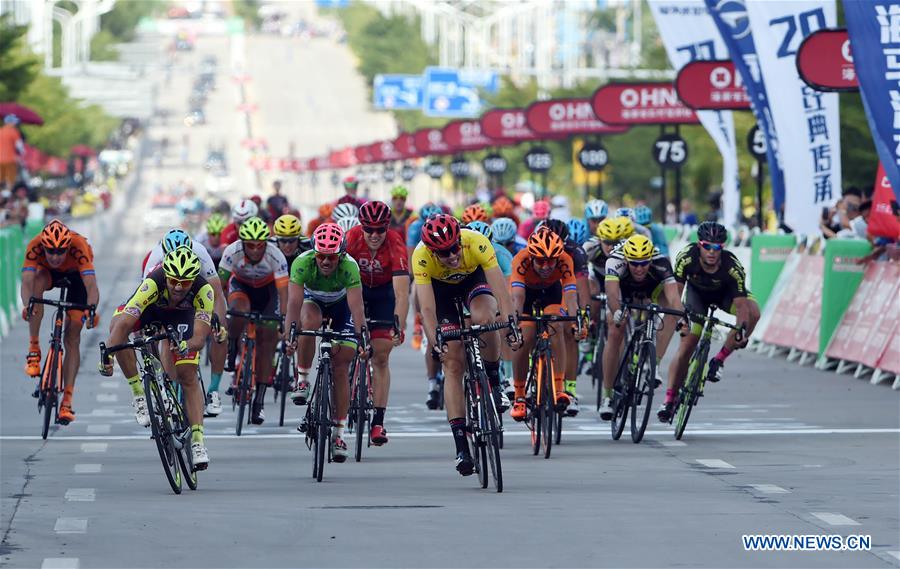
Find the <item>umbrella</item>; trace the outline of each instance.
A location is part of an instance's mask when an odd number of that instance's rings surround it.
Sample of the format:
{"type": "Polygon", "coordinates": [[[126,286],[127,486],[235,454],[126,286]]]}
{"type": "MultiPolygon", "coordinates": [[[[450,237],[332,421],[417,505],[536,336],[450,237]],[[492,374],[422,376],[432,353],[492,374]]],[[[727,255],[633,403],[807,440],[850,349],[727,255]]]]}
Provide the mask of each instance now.
{"type": "Polygon", "coordinates": [[[84,157],[91,157],[96,154],[94,150],[88,146],[84,145],[76,145],[71,148],[70,153],[75,156],[84,157]]]}
{"type": "Polygon", "coordinates": [[[43,125],[44,123],[43,119],[34,111],[17,103],[9,102],[0,103],[0,118],[4,117],[11,114],[17,116],[22,124],[43,125]]]}

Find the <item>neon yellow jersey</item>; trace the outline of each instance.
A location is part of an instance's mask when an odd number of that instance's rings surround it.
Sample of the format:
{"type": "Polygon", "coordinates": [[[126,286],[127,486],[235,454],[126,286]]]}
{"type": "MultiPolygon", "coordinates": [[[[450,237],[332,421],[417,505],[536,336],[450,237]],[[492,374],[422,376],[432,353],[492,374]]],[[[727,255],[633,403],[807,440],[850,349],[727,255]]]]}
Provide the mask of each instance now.
{"type": "Polygon", "coordinates": [[[415,284],[430,284],[432,279],[452,284],[461,281],[480,268],[486,270],[499,266],[493,246],[485,236],[472,230],[461,229],[461,259],[458,267],[452,268],[442,264],[438,257],[422,243],[417,246],[412,257],[412,266],[415,284]]]}

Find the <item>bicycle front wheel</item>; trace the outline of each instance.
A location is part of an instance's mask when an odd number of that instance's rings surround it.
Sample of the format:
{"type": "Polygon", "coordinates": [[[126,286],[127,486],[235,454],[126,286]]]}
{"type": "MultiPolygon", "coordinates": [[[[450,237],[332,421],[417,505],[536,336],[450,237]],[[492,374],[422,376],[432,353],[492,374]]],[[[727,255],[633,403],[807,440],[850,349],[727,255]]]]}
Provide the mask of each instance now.
{"type": "Polygon", "coordinates": [[[182,490],[182,480],[179,468],[176,450],[172,444],[171,431],[171,426],[167,417],[165,403],[163,396],[154,377],[150,374],[145,374],[143,380],[148,413],[150,418],[152,438],[154,439],[163,467],[167,479],[174,493],[181,494],[182,490]]]}
{"type": "Polygon", "coordinates": [[[630,406],[630,396],[631,386],[634,379],[630,369],[632,362],[632,352],[629,346],[621,363],[617,374],[612,404],[614,414],[611,423],[611,433],[613,440],[619,440],[624,430],[627,420],[628,411],[630,406]]]}
{"type": "Polygon", "coordinates": [[[290,391],[291,381],[291,367],[292,360],[286,356],[282,355],[279,359],[278,380],[280,401],[279,420],[279,426],[284,426],[284,420],[286,408],[286,402],[290,391]]]}
{"type": "Polygon", "coordinates": [[[690,362],[688,376],[685,385],[680,389],[678,405],[675,416],[675,429],[674,433],[676,440],[681,440],[687,425],[693,407],[698,397],[699,388],[703,366],[698,364],[697,360],[690,362]]]}
{"type": "Polygon", "coordinates": [[[235,428],[235,432],[237,436],[241,436],[243,424],[247,406],[251,396],[252,370],[252,358],[245,352],[242,357],[241,374],[237,390],[238,405],[235,428]]]}
{"type": "MultiPolygon", "coordinates": [[[[496,410],[493,403],[493,398],[481,397],[480,402],[481,424],[484,452],[487,456],[487,460],[497,493],[503,492],[502,466],[500,456],[502,430],[496,410]]],[[[486,376],[482,375],[482,394],[491,393],[486,376]]]]}
{"type": "Polygon", "coordinates": [[[368,419],[367,412],[368,390],[368,367],[365,362],[361,361],[357,363],[357,377],[355,382],[355,386],[353,403],[355,407],[354,411],[355,433],[355,461],[360,462],[362,457],[363,441],[366,436],[368,419]]]}
{"type": "Polygon", "coordinates": [[[196,490],[198,485],[198,477],[192,463],[191,441],[192,437],[190,425],[182,405],[176,397],[174,386],[169,382],[167,386],[168,396],[172,401],[173,409],[172,415],[173,441],[176,450],[178,462],[185,481],[191,490],[196,490]]]}
{"type": "Polygon", "coordinates": [[[59,353],[51,346],[50,350],[45,361],[45,365],[41,378],[39,400],[39,404],[43,404],[42,431],[42,439],[46,440],[48,436],[51,423],[54,419],[54,415],[58,415],[58,388],[61,370],[59,363],[59,353]]]}
{"type": "Polygon", "coordinates": [[[635,444],[640,443],[643,438],[652,410],[652,404],[655,387],[656,365],[656,350],[654,345],[646,342],[642,347],[637,369],[637,375],[631,395],[631,438],[635,444]]]}
{"type": "Polygon", "coordinates": [[[322,481],[324,472],[324,467],[328,454],[328,447],[330,444],[331,422],[331,401],[330,390],[331,384],[330,367],[326,366],[322,375],[316,380],[322,382],[317,403],[316,421],[317,429],[315,441],[314,475],[318,483],[322,481]]]}

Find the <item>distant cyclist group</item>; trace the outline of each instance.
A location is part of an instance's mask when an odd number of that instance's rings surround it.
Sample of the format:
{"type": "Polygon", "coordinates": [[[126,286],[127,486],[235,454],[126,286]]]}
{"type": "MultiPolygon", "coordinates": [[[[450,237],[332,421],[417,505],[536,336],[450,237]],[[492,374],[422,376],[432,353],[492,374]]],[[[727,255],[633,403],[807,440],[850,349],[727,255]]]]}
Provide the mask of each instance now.
{"type": "MultiPolygon", "coordinates": [[[[356,178],[344,179],[345,196],[323,205],[305,227],[283,197],[262,207],[249,198],[232,205],[230,219],[216,212],[207,218],[204,231],[193,237],[178,227],[169,230],[143,260],[142,278],[129,298],[113,312],[106,341],[132,391],[136,422],[149,427],[156,404],[147,391],[145,359],[138,357],[128,339],[166,332],[156,349],[161,371],[178,384],[194,471],[209,465],[202,419],[222,414],[221,380],[226,371],[234,374],[225,392],[240,411],[247,405],[250,424],[264,424],[267,390],[284,400],[309,407],[298,429],[312,438],[323,396],[329,419],[328,461],[344,462],[349,455],[347,431],[367,428],[358,419],[357,385],[368,391],[368,443],[379,447],[389,442],[385,421],[391,378],[389,362],[393,349],[403,344],[410,309],[414,310],[412,347],[424,353],[428,409],[445,409],[455,448],[455,469],[465,477],[486,468],[472,439],[472,388],[490,404],[489,414],[528,424],[537,451],[542,408],[555,417],[558,441],[561,417],[579,414],[578,375],[590,374],[597,387],[597,410],[602,421],[618,420],[623,371],[630,363],[630,340],[645,312],[653,317],[655,362],[639,361],[651,371],[652,389],[663,384],[658,365],[677,330],[682,340],[668,368],[668,384],[656,417],[667,424],[678,411],[694,353],[715,307],[735,315],[736,322],[720,350],[702,364],[703,381],[718,382],[729,354],[745,345],[760,315],[739,260],[725,248],[729,235],[721,224],[706,221],[697,228],[695,240],[669,259],[666,237],[646,205],[611,211],[601,199],[586,202],[583,218],[553,219],[549,201],[541,200],[525,211],[506,195],[467,206],[457,218],[446,206],[427,202],[417,212],[407,206],[408,189],[395,186],[389,203],[359,198],[356,178]],[[211,370],[205,394],[199,364],[205,349],[211,370]],[[486,376],[485,393],[467,383],[477,374],[486,376]],[[325,375],[320,368],[323,358],[331,364],[325,375]],[[477,335],[478,342],[465,343],[467,335],[477,335]]],[[[47,386],[48,366],[60,369],[57,422],[64,425],[76,420],[72,405],[82,326],[97,326],[99,295],[91,247],[86,238],[54,219],[29,243],[23,265],[21,295],[30,338],[26,361],[26,375],[40,378],[36,396],[47,386]],[[43,360],[39,340],[44,295],[53,288],[64,289],[67,310],[58,363],[43,360]]],[[[111,358],[103,358],[99,369],[104,376],[114,373],[111,358]]]]}

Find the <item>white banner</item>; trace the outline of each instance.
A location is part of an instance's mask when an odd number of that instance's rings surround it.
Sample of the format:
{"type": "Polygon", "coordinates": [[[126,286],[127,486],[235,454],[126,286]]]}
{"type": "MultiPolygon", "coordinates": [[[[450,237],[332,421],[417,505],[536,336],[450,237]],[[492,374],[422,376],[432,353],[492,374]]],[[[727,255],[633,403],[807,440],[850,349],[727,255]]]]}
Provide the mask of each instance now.
{"type": "Polygon", "coordinates": [[[794,0],[787,2],[747,1],[747,12],[755,40],[763,79],[772,91],[769,103],[777,131],[784,169],[785,189],[784,222],[795,231],[807,235],[817,233],[822,208],[833,204],[841,193],[841,160],[838,94],[816,91],[805,84],[799,76],[796,64],[797,49],[804,38],[819,29],[837,27],[835,0],[794,0]]]}
{"type": "MultiPolygon", "coordinates": [[[[729,53],[702,0],[650,0],[649,4],[671,63],[676,71],[694,60],[729,59],[729,53]]],[[[723,223],[730,227],[737,224],[740,202],[734,122],[731,111],[697,111],[697,116],[716,144],[723,159],[722,198],[723,223]]]]}

